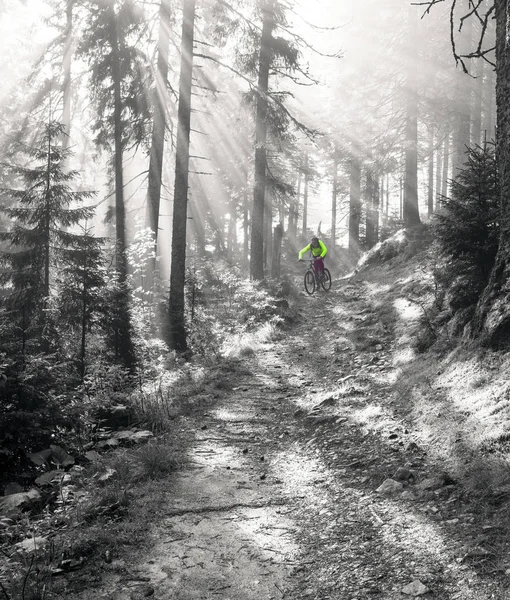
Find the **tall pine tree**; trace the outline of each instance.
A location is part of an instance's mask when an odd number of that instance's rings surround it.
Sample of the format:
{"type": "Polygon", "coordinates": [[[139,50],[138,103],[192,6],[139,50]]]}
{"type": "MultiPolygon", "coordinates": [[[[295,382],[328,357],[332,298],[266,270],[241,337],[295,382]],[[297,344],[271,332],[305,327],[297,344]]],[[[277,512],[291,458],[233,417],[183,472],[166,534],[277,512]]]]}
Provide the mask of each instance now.
{"type": "Polygon", "coordinates": [[[20,177],[24,185],[22,189],[4,189],[3,193],[15,201],[15,206],[1,208],[3,212],[12,220],[13,224],[9,231],[0,233],[0,238],[10,243],[11,249],[2,253],[1,259],[6,267],[2,274],[2,281],[6,287],[6,294],[11,301],[20,324],[23,350],[25,352],[27,339],[31,338],[39,349],[48,350],[51,346],[49,306],[54,287],[55,274],[61,265],[65,252],[77,243],[79,236],[66,230],[93,216],[95,210],[91,207],[74,207],[93,195],[89,192],[71,190],[71,185],[78,175],[77,171],[65,171],[63,167],[70,154],[69,150],[62,149],[60,142],[64,133],[64,126],[57,122],[50,122],[45,128],[38,145],[26,150],[31,166],[13,168],[14,172],[20,177]]]}

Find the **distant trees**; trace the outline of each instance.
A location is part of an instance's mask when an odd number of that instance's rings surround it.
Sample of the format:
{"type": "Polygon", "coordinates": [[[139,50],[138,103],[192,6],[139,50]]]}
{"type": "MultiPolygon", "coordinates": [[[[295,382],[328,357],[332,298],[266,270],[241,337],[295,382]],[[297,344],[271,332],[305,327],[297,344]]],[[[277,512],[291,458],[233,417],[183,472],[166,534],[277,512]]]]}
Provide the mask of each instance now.
{"type": "MultiPolygon", "coordinates": [[[[172,13],[171,0],[161,0],[158,15],[159,24],[157,46],[157,57],[156,74],[152,99],[153,118],[151,142],[149,158],[149,167],[147,191],[147,205],[148,225],[153,233],[154,241],[154,255],[157,255],[157,245],[160,211],[161,191],[163,179],[163,166],[168,107],[168,87],[169,53],[172,13]]],[[[150,269],[154,270],[156,266],[155,262],[151,261],[150,269]]]]}
{"type": "MultiPolygon", "coordinates": [[[[509,10],[506,0],[495,0],[485,3],[479,3],[475,6],[465,5],[462,14],[455,11],[455,3],[444,0],[432,0],[424,2],[429,13],[436,4],[446,2],[449,7],[453,44],[452,51],[457,61],[466,71],[468,62],[475,57],[482,58],[490,63],[495,49],[496,95],[497,115],[496,158],[499,175],[499,202],[500,206],[499,223],[500,231],[497,252],[489,280],[479,300],[472,327],[472,332],[483,337],[491,344],[507,344],[510,339],[510,313],[507,306],[507,296],[510,289],[510,205],[508,201],[510,194],[510,111],[508,100],[510,92],[510,52],[507,41],[509,10]],[[471,18],[479,25],[478,38],[470,47],[456,45],[453,31],[459,20],[463,22],[471,18]],[[495,41],[495,48],[491,45],[490,24],[495,17],[496,22],[495,41]]],[[[490,106],[489,113],[493,113],[490,106]]]]}

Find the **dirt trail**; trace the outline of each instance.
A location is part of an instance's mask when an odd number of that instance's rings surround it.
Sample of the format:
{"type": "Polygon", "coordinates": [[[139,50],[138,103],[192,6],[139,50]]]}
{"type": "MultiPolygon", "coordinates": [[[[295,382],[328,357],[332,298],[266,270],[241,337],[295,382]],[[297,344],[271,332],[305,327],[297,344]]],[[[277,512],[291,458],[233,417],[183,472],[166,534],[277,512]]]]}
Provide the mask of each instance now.
{"type": "Polygon", "coordinates": [[[481,539],[484,529],[464,506],[457,485],[440,478],[437,466],[429,464],[426,454],[413,444],[412,435],[393,415],[386,400],[391,392],[393,339],[391,330],[374,319],[363,281],[337,282],[330,293],[302,299],[300,324],[285,338],[268,345],[247,363],[250,374],[239,379],[228,393],[196,423],[194,442],[188,467],[176,476],[164,521],[155,525],[150,552],[135,559],[128,569],[131,576],[110,575],[107,591],[89,597],[117,600],[152,597],[163,600],[266,600],[289,599],[345,600],[410,598],[423,593],[424,598],[482,600],[509,598],[507,578],[481,539]],[[394,477],[403,481],[403,488],[388,495],[375,492],[383,480],[394,477]],[[377,423],[377,427],[366,427],[369,421],[377,423]]]}

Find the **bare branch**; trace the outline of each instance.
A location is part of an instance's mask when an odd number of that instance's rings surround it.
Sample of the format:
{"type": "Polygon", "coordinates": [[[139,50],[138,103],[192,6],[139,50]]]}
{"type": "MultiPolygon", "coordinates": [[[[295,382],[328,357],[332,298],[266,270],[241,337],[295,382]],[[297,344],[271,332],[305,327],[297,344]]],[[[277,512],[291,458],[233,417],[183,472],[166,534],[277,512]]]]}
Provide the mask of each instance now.
{"type": "MultiPolygon", "coordinates": [[[[460,54],[457,50],[455,39],[455,11],[457,4],[457,0],[452,0],[449,17],[450,17],[450,40],[452,52],[457,65],[459,63],[464,73],[469,74],[466,64],[466,60],[473,58],[481,58],[495,68],[495,63],[487,57],[496,50],[494,46],[484,50],[482,47],[486,38],[487,31],[490,21],[494,18],[495,6],[494,4],[490,6],[485,14],[481,15],[479,10],[485,0],[469,0],[469,8],[467,13],[459,17],[459,26],[457,31],[461,31],[466,20],[475,16],[481,26],[481,29],[476,50],[465,54],[460,54]]],[[[422,2],[412,2],[413,5],[426,7],[422,17],[430,13],[432,7],[446,1],[444,0],[427,0],[422,2]]]]}
{"type": "Polygon", "coordinates": [[[310,44],[301,36],[293,32],[279,24],[278,27],[284,31],[290,36],[294,39],[298,41],[299,43],[318,55],[323,57],[332,58],[341,58],[342,56],[341,50],[333,54],[329,54],[321,52],[315,48],[310,44]]]}

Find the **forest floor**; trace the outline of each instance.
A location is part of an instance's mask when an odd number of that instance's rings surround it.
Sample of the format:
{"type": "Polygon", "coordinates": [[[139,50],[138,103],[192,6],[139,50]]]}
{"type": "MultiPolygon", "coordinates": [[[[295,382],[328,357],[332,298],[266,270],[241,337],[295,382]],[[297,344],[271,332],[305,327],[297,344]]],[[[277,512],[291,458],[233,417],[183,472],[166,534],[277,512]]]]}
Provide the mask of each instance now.
{"type": "Polygon", "coordinates": [[[182,469],[160,485],[165,486],[166,504],[156,515],[145,546],[121,553],[97,572],[95,588],[79,592],[70,580],[67,598],[129,600],[150,597],[162,600],[305,600],[345,600],[414,598],[481,600],[510,598],[510,538],[499,505],[488,506],[475,500],[445,470],[445,464],[426,448],[424,433],[413,430],[413,421],[400,411],[407,388],[398,388],[404,375],[406,320],[397,325],[386,309],[390,291],[384,282],[384,274],[375,272],[335,281],[330,292],[299,297],[300,320],[294,327],[244,361],[232,386],[185,423],[186,460],[182,469]]]}

